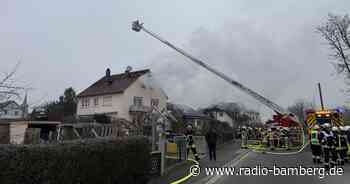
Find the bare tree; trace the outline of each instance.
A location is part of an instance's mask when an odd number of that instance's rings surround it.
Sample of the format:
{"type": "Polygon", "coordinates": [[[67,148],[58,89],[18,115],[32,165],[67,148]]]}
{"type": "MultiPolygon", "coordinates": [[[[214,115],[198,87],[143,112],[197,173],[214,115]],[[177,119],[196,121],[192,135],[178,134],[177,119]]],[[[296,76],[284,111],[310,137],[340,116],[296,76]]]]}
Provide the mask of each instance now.
{"type": "Polygon", "coordinates": [[[308,109],[314,109],[315,107],[315,105],[314,104],[303,99],[299,99],[295,101],[295,103],[288,107],[288,111],[294,114],[298,117],[299,122],[304,122],[305,118],[305,110],[308,109]]]}
{"type": "Polygon", "coordinates": [[[317,30],[328,43],[332,52],[331,56],[336,62],[333,63],[335,67],[338,74],[345,74],[347,79],[350,79],[350,69],[349,65],[350,55],[350,20],[349,15],[340,16],[331,14],[329,14],[327,22],[323,25],[317,27],[317,30]]]}
{"type": "Polygon", "coordinates": [[[1,79],[0,80],[0,102],[8,100],[15,96],[18,96],[18,92],[19,88],[20,87],[14,86],[14,81],[13,77],[17,70],[19,65],[19,61],[15,66],[10,73],[6,73],[4,77],[1,79]]]}
{"type": "MultiPolygon", "coordinates": [[[[14,77],[20,65],[20,61],[18,61],[11,71],[8,73],[4,73],[6,74],[2,77],[0,77],[0,103],[3,102],[16,98],[19,98],[20,92],[22,90],[26,90],[27,88],[22,87],[17,84],[15,79],[14,77]]],[[[0,106],[0,110],[2,110],[2,108],[4,107],[0,106]]]]}

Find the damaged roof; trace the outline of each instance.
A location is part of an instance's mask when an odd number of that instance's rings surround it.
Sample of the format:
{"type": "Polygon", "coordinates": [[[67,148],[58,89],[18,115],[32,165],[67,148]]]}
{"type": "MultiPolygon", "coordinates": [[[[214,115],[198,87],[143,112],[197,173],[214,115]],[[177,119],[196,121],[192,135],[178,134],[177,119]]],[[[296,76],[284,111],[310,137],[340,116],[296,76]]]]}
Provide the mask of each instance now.
{"type": "Polygon", "coordinates": [[[79,94],[78,97],[83,97],[92,96],[103,95],[107,94],[122,93],[132,84],[141,76],[145,74],[151,72],[149,71],[151,70],[147,69],[146,70],[142,70],[131,72],[125,72],[120,74],[112,75],[108,77],[107,75],[103,77],[86,89],[79,94]]]}

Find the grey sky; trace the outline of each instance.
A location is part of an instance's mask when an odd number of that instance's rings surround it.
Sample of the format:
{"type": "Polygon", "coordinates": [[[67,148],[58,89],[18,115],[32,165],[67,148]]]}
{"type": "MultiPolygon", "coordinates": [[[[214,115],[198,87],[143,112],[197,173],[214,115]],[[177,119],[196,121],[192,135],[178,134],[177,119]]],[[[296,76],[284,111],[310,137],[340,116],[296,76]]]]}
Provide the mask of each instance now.
{"type": "Polygon", "coordinates": [[[113,73],[122,72],[128,64],[136,69],[151,68],[169,96],[171,101],[182,103],[196,107],[222,101],[241,101],[250,107],[263,110],[255,101],[204,70],[189,62],[183,57],[143,33],[138,34],[130,30],[130,22],[138,18],[145,22],[145,26],[169,40],[184,48],[213,66],[236,78],[247,86],[270,98],[285,107],[299,98],[315,99],[316,92],[316,82],[322,82],[327,105],[331,106],[342,105],[346,99],[340,90],[344,87],[342,78],[331,75],[335,72],[329,62],[327,47],[315,31],[315,27],[325,21],[328,12],[343,14],[350,12],[350,0],[280,0],[266,1],[256,0],[188,1],[184,0],[170,1],[159,0],[155,1],[115,0],[106,1],[68,0],[61,1],[1,0],[0,8],[0,72],[9,71],[18,58],[22,57],[22,64],[17,76],[22,82],[35,88],[29,95],[31,103],[57,98],[70,85],[79,92],[103,75],[106,68],[110,67],[113,73]]]}

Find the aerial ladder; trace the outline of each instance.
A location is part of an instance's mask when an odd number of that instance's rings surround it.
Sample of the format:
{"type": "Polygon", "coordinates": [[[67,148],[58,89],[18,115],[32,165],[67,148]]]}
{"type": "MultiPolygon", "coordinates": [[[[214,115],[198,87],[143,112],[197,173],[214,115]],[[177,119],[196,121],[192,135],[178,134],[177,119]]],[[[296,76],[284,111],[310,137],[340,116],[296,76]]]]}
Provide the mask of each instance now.
{"type": "Polygon", "coordinates": [[[299,125],[302,129],[304,125],[296,120],[296,116],[290,113],[280,106],[268,99],[259,94],[223,73],[217,70],[206,64],[202,61],[193,56],[164,39],[144,27],[143,23],[141,23],[137,20],[132,23],[132,30],[136,32],[140,32],[141,30],[145,32],[156,39],[178,52],[189,59],[193,62],[201,66],[217,76],[222,79],[229,83],[233,86],[239,89],[245,93],[249,95],[272,110],[276,113],[275,118],[280,124],[284,124],[289,126],[294,125],[299,125]]]}
{"type": "Polygon", "coordinates": [[[313,128],[316,124],[320,126],[326,123],[332,124],[330,125],[334,126],[344,126],[344,118],[342,113],[340,109],[339,108],[333,109],[325,109],[323,101],[322,91],[321,89],[321,85],[322,84],[318,83],[318,90],[319,92],[321,109],[320,110],[308,109],[306,112],[306,122],[308,126],[309,129],[313,128]]]}

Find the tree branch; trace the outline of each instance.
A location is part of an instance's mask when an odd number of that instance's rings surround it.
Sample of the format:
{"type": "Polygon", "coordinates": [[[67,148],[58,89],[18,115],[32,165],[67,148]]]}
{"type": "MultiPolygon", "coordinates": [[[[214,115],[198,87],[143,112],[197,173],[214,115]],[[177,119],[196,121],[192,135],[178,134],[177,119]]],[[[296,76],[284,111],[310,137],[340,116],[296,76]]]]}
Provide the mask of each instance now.
{"type": "Polygon", "coordinates": [[[13,76],[16,72],[20,64],[20,59],[16,64],[12,71],[8,74],[6,75],[4,79],[0,81],[0,85],[2,85],[13,76]]]}

